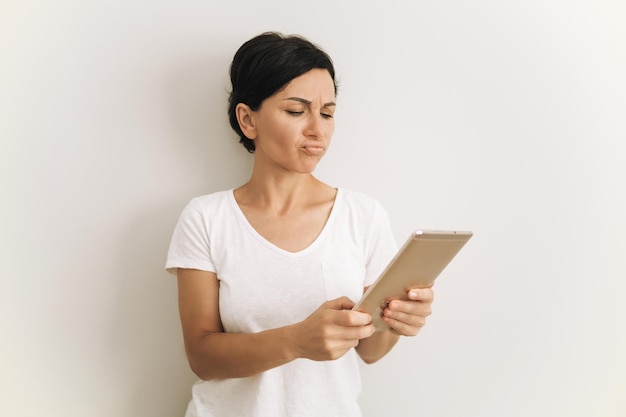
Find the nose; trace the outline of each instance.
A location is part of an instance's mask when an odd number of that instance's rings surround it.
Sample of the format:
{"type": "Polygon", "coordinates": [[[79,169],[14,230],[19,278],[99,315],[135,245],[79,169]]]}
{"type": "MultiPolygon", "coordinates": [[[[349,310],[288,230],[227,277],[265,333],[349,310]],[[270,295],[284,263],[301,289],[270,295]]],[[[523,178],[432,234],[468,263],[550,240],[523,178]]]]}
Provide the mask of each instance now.
{"type": "Polygon", "coordinates": [[[308,137],[319,139],[323,138],[324,133],[322,116],[318,114],[310,114],[307,120],[307,123],[305,131],[305,135],[308,137]]]}

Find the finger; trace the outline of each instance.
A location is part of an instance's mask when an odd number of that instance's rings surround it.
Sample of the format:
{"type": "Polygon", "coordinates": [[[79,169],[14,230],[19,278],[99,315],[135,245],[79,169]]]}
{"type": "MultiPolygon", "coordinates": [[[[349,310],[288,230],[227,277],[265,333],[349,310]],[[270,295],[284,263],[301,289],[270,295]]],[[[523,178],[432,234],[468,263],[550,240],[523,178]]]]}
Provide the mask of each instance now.
{"type": "Polygon", "coordinates": [[[374,334],[376,330],[374,325],[370,323],[365,325],[355,326],[347,326],[335,325],[324,330],[322,338],[328,341],[335,341],[339,343],[349,343],[356,342],[361,339],[369,337],[374,334]]]}
{"type": "Polygon", "coordinates": [[[422,327],[425,323],[426,317],[425,315],[421,315],[411,314],[400,311],[393,311],[386,309],[384,312],[384,317],[390,318],[396,321],[412,326],[422,327]]]}
{"type": "Polygon", "coordinates": [[[350,327],[365,326],[370,324],[372,320],[370,314],[358,311],[346,310],[337,315],[335,323],[337,325],[350,327]]]}
{"type": "Polygon", "coordinates": [[[384,309],[382,318],[390,327],[402,334],[409,335],[413,335],[417,334],[417,331],[426,325],[426,316],[406,313],[402,311],[395,311],[388,309],[384,309]]]}
{"type": "Polygon", "coordinates": [[[352,327],[344,328],[341,335],[344,339],[355,340],[357,341],[371,336],[376,332],[375,326],[371,324],[368,324],[364,326],[352,327]]]}
{"type": "Polygon", "coordinates": [[[430,302],[413,301],[393,300],[387,305],[386,310],[390,310],[392,312],[401,312],[413,315],[421,316],[425,317],[431,315],[432,311],[430,302]]]}
{"type": "Polygon", "coordinates": [[[354,307],[355,303],[346,296],[341,297],[328,301],[323,305],[327,308],[338,310],[349,310],[354,307]]]}
{"type": "Polygon", "coordinates": [[[386,317],[383,318],[383,319],[389,327],[392,333],[402,336],[413,336],[417,335],[423,326],[411,326],[405,323],[386,317]]]}
{"type": "Polygon", "coordinates": [[[415,301],[428,302],[432,302],[434,299],[434,293],[432,288],[416,288],[408,290],[408,298],[415,301]]]}

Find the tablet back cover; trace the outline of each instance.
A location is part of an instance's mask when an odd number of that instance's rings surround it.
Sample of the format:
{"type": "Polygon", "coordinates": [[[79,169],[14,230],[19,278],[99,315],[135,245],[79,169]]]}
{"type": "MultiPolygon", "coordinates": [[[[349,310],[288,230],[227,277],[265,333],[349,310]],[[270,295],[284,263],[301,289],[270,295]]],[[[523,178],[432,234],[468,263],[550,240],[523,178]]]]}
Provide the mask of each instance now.
{"type": "Polygon", "coordinates": [[[391,299],[407,299],[407,291],[412,288],[427,287],[431,286],[435,280],[471,237],[473,233],[464,231],[448,231],[418,230],[410,236],[374,284],[373,283],[354,308],[355,310],[368,312],[371,316],[377,330],[383,330],[389,328],[381,319],[382,310],[391,299]]]}

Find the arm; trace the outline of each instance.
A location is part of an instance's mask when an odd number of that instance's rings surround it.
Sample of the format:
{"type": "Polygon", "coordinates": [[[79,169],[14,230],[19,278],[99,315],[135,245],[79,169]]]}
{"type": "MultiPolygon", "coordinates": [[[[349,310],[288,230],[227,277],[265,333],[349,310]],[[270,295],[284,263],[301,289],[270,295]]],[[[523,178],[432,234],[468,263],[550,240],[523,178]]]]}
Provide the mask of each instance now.
{"type": "Polygon", "coordinates": [[[234,378],[250,376],[287,363],[297,358],[306,358],[314,360],[331,360],[339,358],[362,339],[371,336],[374,332],[373,325],[369,324],[371,318],[367,314],[349,310],[353,303],[345,297],[329,301],[323,304],[304,321],[292,325],[251,334],[224,332],[219,314],[219,284],[216,274],[212,272],[187,269],[178,269],[179,308],[186,352],[191,369],[200,379],[234,378]]]}
{"type": "Polygon", "coordinates": [[[420,289],[412,289],[407,292],[408,300],[391,300],[383,312],[383,320],[389,325],[391,329],[376,333],[372,336],[361,341],[356,349],[363,360],[368,364],[373,363],[380,359],[384,356],[391,350],[398,340],[400,335],[407,336],[415,336],[426,323],[426,317],[432,313],[431,306],[434,298],[434,294],[431,288],[424,288],[420,289]]]}
{"type": "Polygon", "coordinates": [[[383,331],[377,332],[370,337],[362,340],[356,348],[357,352],[364,362],[368,364],[374,363],[383,357],[391,350],[398,340],[399,336],[391,331],[387,330],[383,331]]]}

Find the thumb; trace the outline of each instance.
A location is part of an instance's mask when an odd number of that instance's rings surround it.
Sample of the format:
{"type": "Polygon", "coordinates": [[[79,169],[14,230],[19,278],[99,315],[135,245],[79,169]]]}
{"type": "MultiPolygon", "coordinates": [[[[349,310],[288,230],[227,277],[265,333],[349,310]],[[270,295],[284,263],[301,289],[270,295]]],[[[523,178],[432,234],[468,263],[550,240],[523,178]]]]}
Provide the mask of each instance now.
{"type": "Polygon", "coordinates": [[[352,300],[345,296],[344,296],[328,301],[323,305],[327,308],[335,310],[349,310],[353,308],[355,304],[352,300]]]}

